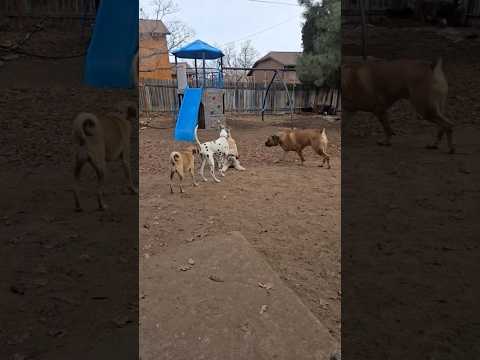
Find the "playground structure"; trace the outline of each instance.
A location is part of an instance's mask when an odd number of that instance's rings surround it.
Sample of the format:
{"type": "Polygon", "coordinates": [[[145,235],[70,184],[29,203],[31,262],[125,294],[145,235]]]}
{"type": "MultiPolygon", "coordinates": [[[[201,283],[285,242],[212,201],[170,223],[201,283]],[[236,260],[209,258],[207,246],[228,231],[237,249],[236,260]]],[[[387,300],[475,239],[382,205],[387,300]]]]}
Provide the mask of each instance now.
{"type": "Polygon", "coordinates": [[[132,88],[136,86],[138,67],[137,63],[138,45],[139,47],[138,36],[138,2],[127,0],[102,0],[98,9],[93,33],[87,53],[85,64],[84,82],[88,85],[103,88],[132,88]]]}
{"type": "MultiPolygon", "coordinates": [[[[175,58],[175,62],[177,85],[177,94],[179,102],[179,111],[177,116],[174,136],[175,140],[193,142],[195,138],[195,128],[203,129],[218,128],[225,125],[225,92],[223,88],[224,71],[244,71],[255,70],[251,68],[223,67],[223,52],[199,39],[185,46],[172,52],[175,58]],[[178,58],[187,59],[193,59],[195,71],[194,78],[194,89],[188,86],[186,67],[178,67],[178,58]],[[206,67],[206,60],[217,60],[217,67],[206,67]],[[202,60],[201,73],[198,66],[197,60],[202,60]]],[[[288,103],[291,119],[293,118],[294,107],[292,98],[283,77],[278,76],[279,72],[294,71],[290,69],[262,69],[262,71],[270,71],[274,73],[267,87],[262,103],[261,117],[263,122],[266,108],[266,101],[269,90],[276,79],[280,79],[288,96],[288,103]]]]}
{"type": "Polygon", "coordinates": [[[225,125],[224,91],[223,90],[222,59],[224,55],[221,51],[200,40],[197,40],[171,53],[175,56],[175,60],[177,75],[177,83],[179,103],[179,110],[175,130],[175,140],[193,142],[195,139],[194,131],[197,126],[201,129],[217,128],[225,125]],[[195,64],[195,88],[188,87],[187,77],[185,73],[179,70],[177,58],[188,59],[193,59],[195,64]],[[207,69],[206,64],[206,60],[219,60],[219,65],[218,69],[207,69]],[[202,60],[202,72],[200,77],[197,64],[198,60],[202,60]]]}

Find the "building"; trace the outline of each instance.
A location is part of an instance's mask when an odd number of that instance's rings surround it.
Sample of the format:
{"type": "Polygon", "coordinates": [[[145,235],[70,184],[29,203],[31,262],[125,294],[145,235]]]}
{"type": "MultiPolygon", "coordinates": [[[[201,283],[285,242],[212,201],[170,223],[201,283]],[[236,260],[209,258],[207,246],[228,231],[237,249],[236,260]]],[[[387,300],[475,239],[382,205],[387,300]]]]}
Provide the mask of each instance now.
{"type": "Polygon", "coordinates": [[[164,24],[161,20],[151,20],[139,19],[139,57],[140,79],[147,79],[168,80],[172,79],[171,65],[169,59],[167,41],[167,37],[170,33],[164,24]]]}
{"type": "Polygon", "coordinates": [[[272,51],[255,62],[252,68],[247,74],[254,82],[259,83],[263,82],[266,83],[270,82],[274,73],[273,71],[261,70],[264,69],[268,69],[289,70],[291,71],[279,72],[276,78],[283,78],[286,83],[300,83],[295,70],[298,57],[303,53],[299,52],[284,52],[272,51]]]}

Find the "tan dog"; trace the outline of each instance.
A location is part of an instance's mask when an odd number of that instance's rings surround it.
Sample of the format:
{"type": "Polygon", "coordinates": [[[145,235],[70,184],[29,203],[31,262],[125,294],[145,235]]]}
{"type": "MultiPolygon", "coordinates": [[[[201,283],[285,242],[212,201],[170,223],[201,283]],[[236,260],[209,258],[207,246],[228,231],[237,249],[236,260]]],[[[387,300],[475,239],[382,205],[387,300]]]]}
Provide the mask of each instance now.
{"type": "Polygon", "coordinates": [[[388,109],[396,102],[401,99],[408,99],[423,118],[436,124],[439,128],[437,137],[433,144],[426,147],[432,149],[437,149],[445,132],[447,136],[448,144],[451,154],[455,152],[452,141],[452,130],[453,124],[443,115],[448,91],[448,84],[442,68],[442,60],[438,59],[434,65],[424,62],[412,60],[382,61],[367,61],[366,63],[342,65],[342,100],[343,116],[345,120],[356,111],[372,112],[380,121],[385,133],[385,141],[378,142],[378,144],[387,146],[391,145],[391,137],[394,133],[390,125],[387,113],[388,109]]]}
{"type": "Polygon", "coordinates": [[[327,139],[325,128],[321,130],[317,129],[293,129],[291,130],[287,129],[270,136],[265,143],[266,147],[279,146],[285,151],[281,160],[284,161],[286,156],[289,151],[295,151],[300,157],[302,166],[305,160],[302,153],[303,149],[310,145],[317,154],[323,157],[323,161],[321,166],[323,166],[326,162],[329,169],[331,168],[330,163],[330,157],[327,152],[328,142],[328,137],[327,139]]]}
{"type": "Polygon", "coordinates": [[[103,210],[107,208],[103,200],[103,193],[106,162],[121,158],[128,184],[132,193],[136,194],[139,191],[134,187],[131,173],[130,162],[130,148],[131,122],[136,120],[137,116],[137,110],[135,106],[131,105],[126,105],[126,110],[123,115],[113,114],[107,117],[98,118],[94,114],[88,113],[81,113],[74,119],[73,128],[73,138],[75,146],[74,189],[74,195],[76,211],[82,211],[79,196],[79,188],[78,184],[81,171],[85,163],[89,163],[95,171],[98,179],[97,196],[99,210],[103,210]]]}
{"type": "Polygon", "coordinates": [[[183,193],[182,183],[186,173],[190,173],[192,178],[193,186],[199,186],[195,181],[194,174],[194,155],[198,153],[197,147],[193,146],[189,146],[185,151],[179,152],[175,151],[170,154],[170,162],[171,166],[170,177],[170,190],[173,194],[173,186],[172,179],[176,173],[180,180],[179,184],[180,192],[183,193]]]}
{"type": "Polygon", "coordinates": [[[222,169],[222,173],[224,173],[231,167],[232,167],[240,171],[245,171],[246,169],[244,167],[240,165],[239,156],[237,147],[236,142],[234,139],[231,135],[231,133],[229,129],[227,129],[228,136],[227,140],[229,148],[226,161],[225,162],[222,169]]]}

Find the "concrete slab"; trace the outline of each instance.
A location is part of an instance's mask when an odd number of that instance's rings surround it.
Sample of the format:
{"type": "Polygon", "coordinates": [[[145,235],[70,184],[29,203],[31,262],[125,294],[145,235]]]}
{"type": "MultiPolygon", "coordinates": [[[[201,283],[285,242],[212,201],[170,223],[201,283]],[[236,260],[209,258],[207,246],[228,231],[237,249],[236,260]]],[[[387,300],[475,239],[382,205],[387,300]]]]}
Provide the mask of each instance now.
{"type": "Polygon", "coordinates": [[[265,359],[288,360],[328,360],[337,346],[328,331],[301,301],[292,290],[288,288],[262,257],[238,231],[222,236],[183,244],[149,260],[154,262],[164,276],[141,284],[140,317],[140,352],[142,360],[182,360],[186,359],[225,360],[258,360],[265,359]],[[258,285],[263,283],[267,288],[258,285]]]}

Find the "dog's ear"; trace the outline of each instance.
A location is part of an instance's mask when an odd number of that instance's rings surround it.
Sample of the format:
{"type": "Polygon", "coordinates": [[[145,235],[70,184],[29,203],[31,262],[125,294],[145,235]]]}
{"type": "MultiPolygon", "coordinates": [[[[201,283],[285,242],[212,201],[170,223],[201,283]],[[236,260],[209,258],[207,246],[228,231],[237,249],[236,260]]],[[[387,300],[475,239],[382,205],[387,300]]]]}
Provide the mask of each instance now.
{"type": "Polygon", "coordinates": [[[272,135],[272,140],[276,143],[278,143],[280,139],[281,138],[277,135],[276,134],[272,135]]]}

